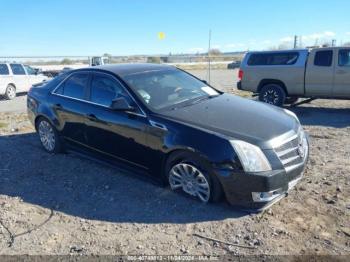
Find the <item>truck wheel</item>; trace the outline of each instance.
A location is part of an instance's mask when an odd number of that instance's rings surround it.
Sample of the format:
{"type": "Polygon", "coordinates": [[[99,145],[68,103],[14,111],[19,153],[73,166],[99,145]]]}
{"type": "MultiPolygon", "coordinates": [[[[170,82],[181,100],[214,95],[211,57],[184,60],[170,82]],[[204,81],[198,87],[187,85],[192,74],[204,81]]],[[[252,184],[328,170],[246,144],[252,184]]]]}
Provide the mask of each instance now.
{"type": "Polygon", "coordinates": [[[6,89],[5,94],[5,98],[9,100],[13,100],[16,96],[16,90],[15,86],[14,86],[10,84],[9,84],[6,89]]]}
{"type": "Polygon", "coordinates": [[[285,104],[293,104],[297,102],[299,98],[297,97],[287,97],[285,100],[285,104]]]}
{"type": "Polygon", "coordinates": [[[276,106],[282,107],[285,102],[286,97],[286,93],[282,87],[280,85],[276,84],[268,84],[264,86],[263,86],[259,93],[259,100],[276,106]]]}

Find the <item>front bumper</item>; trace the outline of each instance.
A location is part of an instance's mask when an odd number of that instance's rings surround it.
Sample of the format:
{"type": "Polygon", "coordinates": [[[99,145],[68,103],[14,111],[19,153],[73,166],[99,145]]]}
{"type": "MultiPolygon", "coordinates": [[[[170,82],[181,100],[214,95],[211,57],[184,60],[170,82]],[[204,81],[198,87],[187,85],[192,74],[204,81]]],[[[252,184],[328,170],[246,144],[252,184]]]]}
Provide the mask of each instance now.
{"type": "Polygon", "coordinates": [[[302,177],[307,163],[307,156],[304,162],[288,172],[284,169],[280,170],[274,170],[262,173],[245,173],[244,171],[236,172],[222,170],[217,172],[225,193],[227,201],[232,205],[242,207],[245,209],[257,211],[261,211],[269,207],[287,195],[289,190],[293,188],[302,177]]]}

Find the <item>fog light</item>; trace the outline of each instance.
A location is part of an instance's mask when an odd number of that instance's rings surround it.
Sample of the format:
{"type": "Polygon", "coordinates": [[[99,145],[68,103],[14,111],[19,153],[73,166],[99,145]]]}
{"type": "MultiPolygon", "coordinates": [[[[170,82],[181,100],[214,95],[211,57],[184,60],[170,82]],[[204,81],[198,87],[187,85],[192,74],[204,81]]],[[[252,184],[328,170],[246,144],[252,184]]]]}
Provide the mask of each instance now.
{"type": "Polygon", "coordinates": [[[281,188],[268,192],[252,192],[252,198],[254,202],[267,202],[271,201],[276,198],[280,196],[282,193],[282,188],[281,188]]]}

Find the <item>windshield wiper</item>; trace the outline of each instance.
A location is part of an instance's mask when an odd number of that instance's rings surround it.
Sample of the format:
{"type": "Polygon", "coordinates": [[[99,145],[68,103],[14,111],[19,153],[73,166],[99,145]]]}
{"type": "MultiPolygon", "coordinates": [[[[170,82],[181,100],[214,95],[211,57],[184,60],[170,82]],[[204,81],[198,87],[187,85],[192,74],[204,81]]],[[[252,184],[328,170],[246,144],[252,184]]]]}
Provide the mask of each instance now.
{"type": "Polygon", "coordinates": [[[200,102],[206,100],[219,96],[221,94],[216,94],[214,95],[207,95],[201,96],[197,98],[186,100],[183,101],[172,107],[171,106],[171,110],[174,110],[178,108],[183,107],[189,106],[200,102]]]}

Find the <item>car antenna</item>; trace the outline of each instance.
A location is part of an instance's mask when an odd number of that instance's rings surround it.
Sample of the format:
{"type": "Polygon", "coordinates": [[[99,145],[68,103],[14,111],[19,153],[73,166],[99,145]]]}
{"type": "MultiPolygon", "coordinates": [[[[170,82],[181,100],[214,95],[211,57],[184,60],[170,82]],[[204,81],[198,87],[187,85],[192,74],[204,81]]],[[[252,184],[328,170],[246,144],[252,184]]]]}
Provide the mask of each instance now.
{"type": "Polygon", "coordinates": [[[211,40],[211,28],[209,31],[209,37],[208,52],[208,80],[210,86],[211,83],[211,65],[210,56],[211,40]]]}

